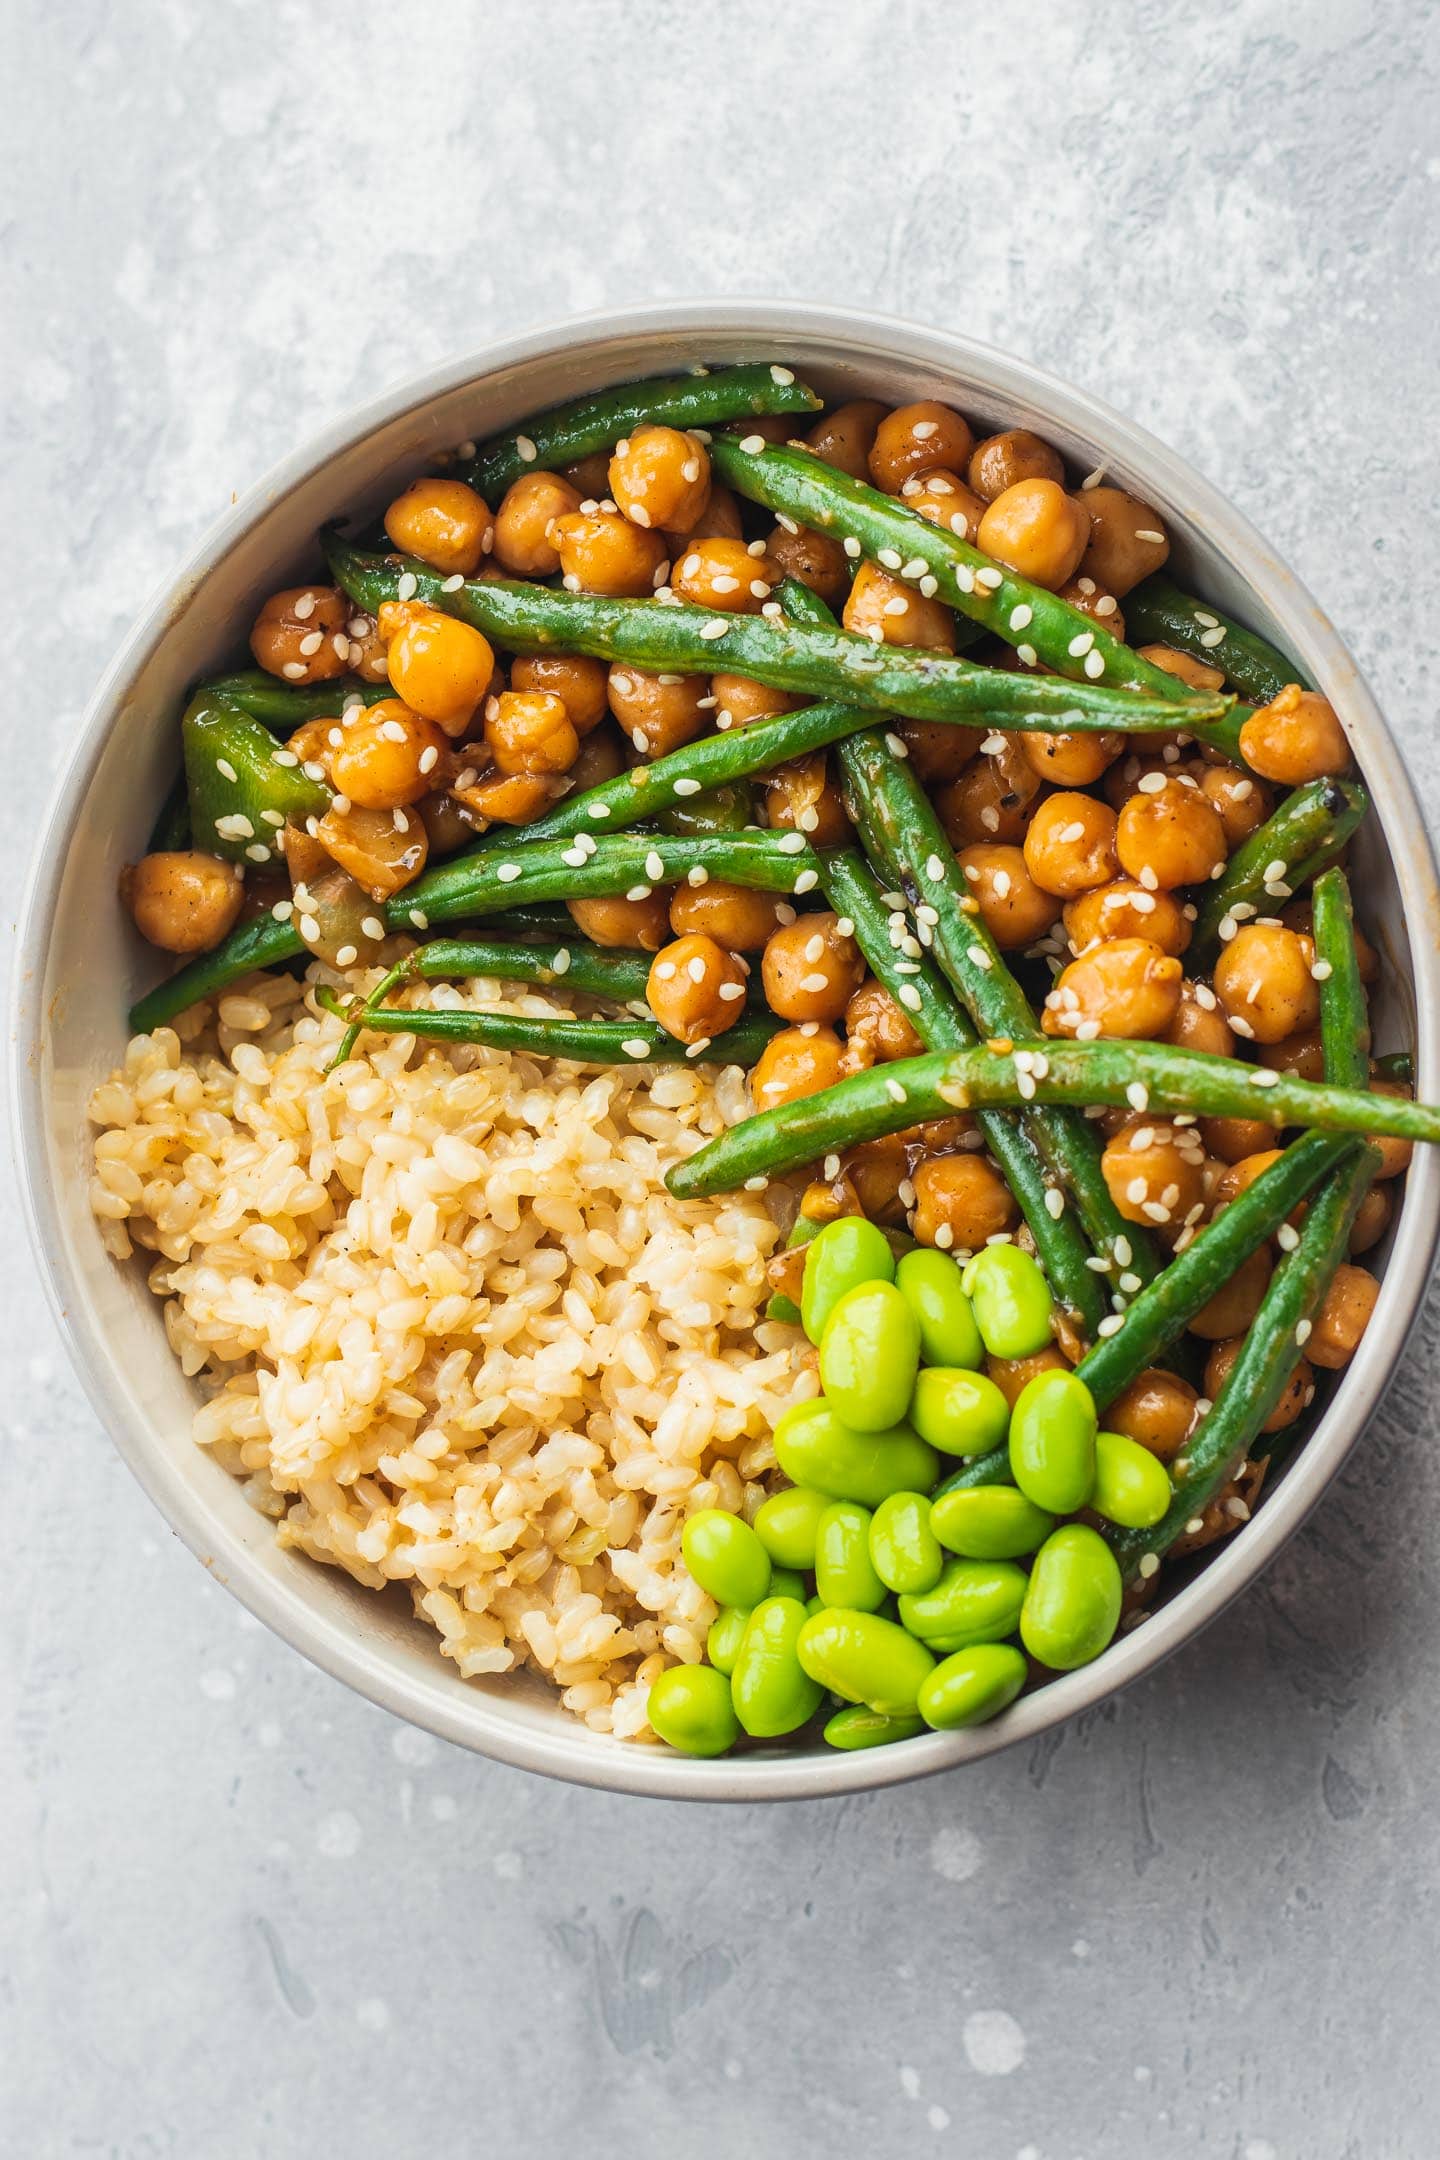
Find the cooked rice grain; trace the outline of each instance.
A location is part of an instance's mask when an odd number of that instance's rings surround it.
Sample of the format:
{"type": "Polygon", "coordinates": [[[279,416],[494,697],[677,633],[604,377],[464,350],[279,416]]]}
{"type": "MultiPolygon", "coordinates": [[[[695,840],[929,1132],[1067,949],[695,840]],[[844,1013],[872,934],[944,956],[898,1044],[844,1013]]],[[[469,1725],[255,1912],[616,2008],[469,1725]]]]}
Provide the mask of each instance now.
{"type": "MultiPolygon", "coordinates": [[[[754,1512],[773,1466],[772,1423],[809,1382],[798,1370],[792,1332],[759,1321],[776,1228],[760,1195],[678,1202],[663,1187],[666,1169],[747,1111],[741,1073],[665,1066],[597,1069],[402,1037],[364,1038],[364,1054],[327,1076],[341,1024],[315,1008],[304,984],[277,976],[129,1045],[124,1066],[95,1091],[94,1209],[117,1259],[144,1249],[173,1350],[207,1394],[194,1433],[276,1522],[279,1539],[375,1588],[400,1581],[466,1677],[532,1666],[594,1730],[644,1738],[647,1686],[667,1663],[699,1658],[715,1608],[682,1566],[679,1533],[687,1512],[712,1504],[754,1512]]],[[[544,1015],[570,1009],[551,995],[477,981],[442,1002],[544,1015]]]]}

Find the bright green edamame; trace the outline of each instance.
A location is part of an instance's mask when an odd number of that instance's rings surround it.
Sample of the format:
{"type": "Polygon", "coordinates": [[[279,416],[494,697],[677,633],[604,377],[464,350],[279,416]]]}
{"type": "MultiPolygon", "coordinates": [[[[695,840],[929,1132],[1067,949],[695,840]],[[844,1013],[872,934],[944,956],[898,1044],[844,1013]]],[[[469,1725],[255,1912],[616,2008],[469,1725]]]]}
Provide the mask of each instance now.
{"type": "Polygon", "coordinates": [[[923,1439],[946,1454],[975,1457],[1003,1443],[1009,1426],[1010,1409],[999,1387],[987,1375],[966,1369],[935,1366],[919,1371],[909,1410],[911,1423],[923,1439]]]}
{"type": "Polygon", "coordinates": [[[962,1273],[962,1286],[971,1303],[977,1327],[986,1349],[997,1358],[1016,1359],[1034,1355],[1050,1342],[1051,1291],[1042,1270],[1031,1256],[1013,1243],[984,1247],[967,1262],[962,1273]]]}
{"type": "Polygon", "coordinates": [[[1069,1671],[1092,1661],[1110,1643],[1118,1623],[1122,1597],[1122,1578],[1116,1557],[1100,1534],[1086,1525],[1071,1523],[1057,1529],[1041,1548],[1034,1561],[1020,1619],[1020,1635],[1031,1656],[1055,1670],[1069,1671]]]}
{"type": "Polygon", "coordinates": [[[710,1663],[719,1671],[728,1677],[732,1674],[743,1637],[751,1616],[750,1609],[734,1606],[725,1606],[721,1611],[707,1634],[706,1653],[710,1663]]]}
{"type": "Polygon", "coordinates": [[[840,1417],[856,1431],[873,1432],[897,1425],[906,1415],[919,1363],[920,1333],[916,1315],[892,1281],[871,1281],[847,1292],[832,1310],[821,1339],[819,1365],[823,1390],[840,1417]]]}
{"type": "Polygon", "coordinates": [[[949,1655],[929,1674],[919,1690],[918,1707],[924,1722],[935,1729],[950,1730],[973,1726],[995,1717],[1015,1699],[1025,1683],[1027,1668],[1023,1654],[1012,1645],[1001,1643],[978,1644],[949,1655]]]}
{"type": "Polygon", "coordinates": [[[772,1566],[768,1596],[790,1598],[804,1604],[808,1597],[804,1576],[800,1571],[772,1566]]]}
{"type": "Polygon", "coordinates": [[[804,1724],[819,1706],[823,1690],[803,1668],[797,1653],[797,1641],[807,1621],[804,1605],[793,1598],[767,1598],[756,1607],[746,1628],[730,1683],[734,1710],[743,1729],[753,1737],[778,1737],[804,1724]]]}
{"type": "Polygon", "coordinates": [[[1095,1482],[1095,1440],[1098,1421],[1094,1401],[1086,1385],[1074,1373],[1057,1369],[1040,1373],[1022,1389],[1011,1415],[1009,1438],[1010,1465],[1017,1487],[1038,1506],[1054,1514],[1071,1514],[1088,1503],[1095,1482]]]}
{"type": "Polygon", "coordinates": [[[1174,1496],[1171,1481],[1163,1463],[1147,1449],[1126,1435],[1101,1431],[1095,1439],[1095,1479],[1090,1503],[1098,1514],[1124,1528],[1147,1529],[1163,1520],[1174,1496]]]}
{"type": "Polygon", "coordinates": [[[933,1587],[940,1577],[944,1556],[930,1524],[930,1505],[925,1495],[915,1492],[901,1492],[888,1495],[874,1511],[869,1528],[870,1559],[881,1582],[892,1592],[922,1592],[933,1587]]]}
{"type": "Polygon", "coordinates": [[[791,1482],[814,1487],[836,1499],[854,1500],[873,1508],[890,1493],[906,1489],[926,1491],[936,1482],[936,1453],[903,1424],[884,1431],[858,1432],[846,1424],[831,1403],[818,1399],[792,1405],[778,1420],[772,1438],[778,1463],[791,1482]]]}
{"type": "Polygon", "coordinates": [[[926,1648],[901,1627],[877,1614],[832,1608],[805,1621],[795,1646],[802,1666],[819,1687],[890,1716],[914,1716],[919,1687],[935,1662],[926,1648]]]}
{"type": "Polygon", "coordinates": [[[1026,1571],[1009,1560],[984,1561],[955,1559],[947,1563],[937,1584],[930,1591],[901,1595],[898,1614],[902,1626],[934,1649],[947,1653],[976,1642],[999,1641],[1014,1632],[1026,1592],[1026,1571]]]}
{"type": "Polygon", "coordinates": [[[996,1485],[946,1492],[931,1503],[931,1526],[939,1543],[961,1557],[980,1560],[1020,1558],[1036,1551],[1056,1525],[1053,1515],[1040,1508],[1014,1486],[996,1485]]]}
{"type": "Polygon", "coordinates": [[[762,1503],[755,1516],[753,1526],[774,1565],[805,1572],[814,1570],[816,1537],[820,1519],[830,1504],[830,1497],[816,1488],[796,1485],[775,1493],[762,1503]]]}
{"type": "Polygon", "coordinates": [[[863,1216],[844,1216],[823,1226],[807,1244],[800,1305],[802,1324],[811,1341],[818,1345],[834,1308],[849,1291],[872,1281],[890,1282],[896,1274],[895,1256],[883,1231],[863,1216]]]}
{"type": "Polygon", "coordinates": [[[659,1737],[679,1752],[702,1757],[720,1756],[736,1743],[740,1730],[733,1705],[730,1685],[722,1671],[708,1665],[677,1665],[662,1670],[650,1688],[647,1704],[648,1721],[659,1737]]]}
{"type": "Polygon", "coordinates": [[[720,1604],[753,1608],[767,1595],[771,1574],[770,1558],[756,1532],[739,1516],[720,1509],[703,1509],[688,1518],[682,1530],[682,1553],[686,1565],[699,1586],[720,1604]]]}
{"type": "Polygon", "coordinates": [[[925,1720],[919,1715],[898,1717],[875,1711],[865,1704],[849,1706],[835,1713],[823,1728],[823,1737],[829,1746],[848,1751],[867,1749],[918,1736],[927,1729],[925,1720]]]}
{"type": "Polygon", "coordinates": [[[827,1507],[817,1530],[814,1570],[818,1595],[825,1605],[867,1611],[877,1610],[885,1600],[886,1588],[874,1568],[869,1549],[870,1510],[853,1501],[839,1500],[827,1507]]]}
{"type": "Polygon", "coordinates": [[[932,1248],[921,1247],[904,1255],[896,1267],[894,1281],[914,1312],[920,1328],[921,1358],[926,1365],[975,1370],[983,1363],[984,1347],[970,1302],[963,1291],[960,1266],[947,1254],[932,1248]]]}

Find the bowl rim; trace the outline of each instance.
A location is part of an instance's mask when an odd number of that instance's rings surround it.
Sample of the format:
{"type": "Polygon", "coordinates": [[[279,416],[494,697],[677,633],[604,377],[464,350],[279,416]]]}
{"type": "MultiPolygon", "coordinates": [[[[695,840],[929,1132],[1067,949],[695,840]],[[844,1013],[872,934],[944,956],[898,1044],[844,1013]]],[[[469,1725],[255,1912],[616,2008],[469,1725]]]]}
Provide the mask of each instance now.
{"type": "MultiPolygon", "coordinates": [[[[1434,922],[1439,904],[1431,843],[1401,753],[1354,661],[1328,618],[1240,512],[1177,454],[1093,395],[987,343],[882,313],[744,296],[729,300],[679,300],[587,312],[462,353],[351,408],[262,475],[205,533],[184,564],[152,597],[95,689],[51,797],[23,897],[11,994],[11,1105],[24,1213],[48,1300],[93,1409],[142,1487],[204,1565],[290,1646],[373,1702],[445,1739],[513,1765],[619,1793],[717,1801],[826,1797],[906,1782],[1032,1739],[1112,1696],[1201,1633],[1262,1570],[1305,1519],[1359,1437],[1398,1364],[1428,1281],[1440,1231],[1440,1150],[1420,1150],[1412,1166],[1376,1313],[1356,1359],[1274,1495],[1186,1586],[1093,1664],[1022,1697],[995,1726],[919,1737],[900,1749],[745,1756],[706,1763],[559,1724],[531,1730],[488,1694],[457,1694],[451,1674],[430,1683],[392,1666],[384,1647],[256,1569],[245,1549],[153,1443],[148,1426],[106,1381],[120,1353],[102,1331],[68,1262],[49,1165],[43,1040],[49,938],[71,833],[128,689],[168,633],[177,608],[284,495],[371,433],[494,372],[582,348],[623,336],[744,337],[773,353],[795,338],[825,341],[846,363],[885,358],[982,377],[1000,399],[1033,406],[1105,446],[1107,458],[1154,478],[1256,592],[1316,680],[1330,684],[1357,747],[1408,923],[1434,922]]],[[[1440,944],[1422,935],[1410,937],[1417,1083],[1431,1090],[1440,1067],[1440,944]]]]}

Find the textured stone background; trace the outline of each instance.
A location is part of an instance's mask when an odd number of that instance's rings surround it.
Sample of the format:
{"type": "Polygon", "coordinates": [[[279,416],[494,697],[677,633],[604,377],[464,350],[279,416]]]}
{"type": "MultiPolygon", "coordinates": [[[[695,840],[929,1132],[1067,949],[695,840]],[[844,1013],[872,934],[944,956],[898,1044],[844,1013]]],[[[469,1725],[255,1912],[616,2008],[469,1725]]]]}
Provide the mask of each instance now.
{"type": "MultiPolygon", "coordinates": [[[[1435,2152],[1437,1640],[1433,1621],[1435,1305],[1352,1469],[1256,1593],[1150,1683],[1037,1747],[910,1790],[787,1811],[665,1807],[560,1788],[453,1752],[353,1699],[255,1627],[166,1532],[97,1431],[14,1237],[4,1293],[3,1881],[5,2153],[193,2160],[577,2150],[648,2155],[948,2152],[979,2160],[1121,2160],[1192,2151],[1226,2160],[1403,2160],[1435,2152]]],[[[488,336],[612,301],[749,291],[878,305],[1012,346],[1130,410],[1232,493],[1326,602],[1374,679],[1434,810],[1436,638],[1437,9],[1411,0],[1227,0],[971,10],[907,0],[775,9],[763,0],[419,0],[409,6],[9,0],[2,270],[10,750],[3,802],[6,917],[68,727],[131,616],[231,495],[349,402],[488,336]]]]}

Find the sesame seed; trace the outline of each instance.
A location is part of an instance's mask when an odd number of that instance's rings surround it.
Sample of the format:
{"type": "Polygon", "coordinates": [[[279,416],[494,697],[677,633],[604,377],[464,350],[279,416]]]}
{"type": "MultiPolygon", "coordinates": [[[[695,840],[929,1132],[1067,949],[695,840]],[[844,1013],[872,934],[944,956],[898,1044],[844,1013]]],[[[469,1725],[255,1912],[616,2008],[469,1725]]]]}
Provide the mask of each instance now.
{"type": "Polygon", "coordinates": [[[974,965],[982,971],[987,972],[991,970],[994,963],[991,955],[982,947],[977,944],[972,944],[967,951],[967,957],[974,965]]]}
{"type": "Polygon", "coordinates": [[[431,743],[422,751],[418,764],[418,769],[422,774],[427,775],[433,770],[438,762],[439,752],[437,747],[431,743]]]}
{"type": "Polygon", "coordinates": [[[713,640],[725,636],[730,626],[728,622],[717,620],[711,620],[700,626],[699,636],[705,640],[713,640]]]}
{"type": "Polygon", "coordinates": [[[923,1001],[920,991],[913,983],[905,982],[898,986],[897,993],[898,1001],[910,1011],[920,1011],[923,1001]]]}
{"type": "Polygon", "coordinates": [[[898,550],[890,548],[885,548],[878,551],[876,559],[881,566],[893,571],[900,571],[902,564],[902,557],[898,550]]]}
{"type": "Polygon", "coordinates": [[[1038,656],[1035,646],[1026,643],[1016,646],[1017,656],[1025,666],[1035,666],[1038,656]]]}
{"type": "Polygon", "coordinates": [[[1158,1573],[1160,1566],[1160,1560],[1154,1552],[1147,1552],[1141,1556],[1138,1565],[1138,1574],[1145,1579],[1151,1579],[1158,1573]]]}
{"type": "Polygon", "coordinates": [[[776,843],[777,851],[783,854],[797,854],[805,851],[806,843],[802,835],[792,832],[782,834],[776,843]]]}
{"type": "Polygon", "coordinates": [[[287,749],[276,749],[271,754],[273,762],[284,768],[294,768],[300,763],[297,754],[287,749]]]}
{"type": "Polygon", "coordinates": [[[693,888],[699,888],[708,882],[710,874],[703,865],[695,865],[687,872],[687,884],[693,888]]]}
{"type": "Polygon", "coordinates": [[[908,747],[903,738],[893,731],[887,731],[884,740],[892,755],[902,760],[908,759],[909,753],[908,747]]]}
{"type": "Polygon", "coordinates": [[[515,447],[518,455],[523,462],[528,463],[534,462],[537,456],[537,448],[533,440],[524,434],[518,434],[515,439],[515,447]]]}
{"type": "Polygon", "coordinates": [[[587,814],[593,820],[605,820],[611,816],[610,806],[602,802],[597,802],[589,807],[587,814]]]}
{"type": "Polygon", "coordinates": [[[858,559],[862,553],[861,542],[852,536],[846,536],[842,543],[845,554],[852,559],[858,559]]]}
{"type": "Polygon", "coordinates": [[[1278,1085],[1280,1077],[1279,1072],[1263,1067],[1257,1067],[1252,1070],[1248,1076],[1251,1084],[1258,1087],[1266,1088],[1278,1085]]]}
{"type": "Polygon", "coordinates": [[[1155,544],[1165,544],[1165,534],[1157,529],[1136,529],[1135,538],[1139,540],[1155,544]]]}
{"type": "Polygon", "coordinates": [[[1076,1041],[1092,1041],[1099,1037],[1101,1030],[1101,1022],[1097,1019],[1085,1019],[1076,1025],[1073,1031],[1076,1041]]]}
{"type": "Polygon", "coordinates": [[[758,433],[754,433],[741,439],[738,447],[744,453],[754,455],[763,452],[766,446],[764,436],[758,433]]]}
{"type": "Polygon", "coordinates": [[[457,572],[443,580],[439,588],[442,593],[452,593],[462,589],[465,582],[463,574],[457,572]]]}
{"type": "Polygon", "coordinates": [[[663,858],[657,851],[651,850],[646,856],[644,866],[646,876],[653,882],[657,882],[663,878],[665,869],[663,858]]]}
{"type": "MultiPolygon", "coordinates": [[[[974,583],[988,591],[992,592],[999,588],[1003,582],[1003,573],[996,568],[986,567],[974,572],[974,583]]],[[[957,572],[957,584],[959,579],[957,572]]]]}
{"type": "Polygon", "coordinates": [[[1333,964],[1327,960],[1317,960],[1311,967],[1310,972],[1312,979],[1318,982],[1323,982],[1329,980],[1333,973],[1333,964]]]}
{"type": "Polygon", "coordinates": [[[1069,655],[1078,658],[1090,651],[1094,644],[1094,632],[1086,631],[1078,634],[1069,641],[1067,648],[1069,655]]]}
{"type": "Polygon", "coordinates": [[[1291,1223],[1285,1222],[1280,1225],[1276,1233],[1276,1241],[1283,1252],[1293,1252],[1299,1244],[1299,1233],[1291,1223]]]}
{"type": "Polygon", "coordinates": [[[402,602],[408,601],[414,597],[418,589],[418,581],[414,574],[408,571],[402,574],[398,581],[396,591],[398,600],[402,602]]]}
{"type": "Polygon", "coordinates": [[[810,892],[818,883],[818,873],[812,869],[806,869],[797,877],[793,889],[798,896],[810,892]]]}
{"type": "Polygon", "coordinates": [[[1218,627],[1214,629],[1203,631],[1200,636],[1199,641],[1202,647],[1209,649],[1217,647],[1224,641],[1227,634],[1223,627],[1218,627]]]}
{"type": "Polygon", "coordinates": [[[1123,1314],[1113,1313],[1104,1318],[1098,1323],[1097,1334],[1102,1338],[1108,1338],[1118,1333],[1124,1323],[1123,1314]]]}
{"type": "Polygon", "coordinates": [[[887,617],[899,617],[908,613],[910,604],[908,598],[902,595],[898,595],[885,602],[883,612],[887,617]]]}
{"type": "Polygon", "coordinates": [[[934,1235],[934,1243],[936,1247],[943,1250],[948,1249],[954,1244],[954,1230],[949,1224],[941,1223],[936,1229],[934,1235]]]}
{"type": "Polygon", "coordinates": [[[630,1057],[636,1059],[645,1059],[649,1057],[651,1048],[650,1043],[642,1038],[624,1039],[621,1044],[622,1050],[630,1057]]]}
{"type": "Polygon", "coordinates": [[[417,928],[424,929],[429,927],[429,917],[422,909],[413,906],[409,911],[409,918],[412,925],[417,928]]]}
{"type": "Polygon", "coordinates": [[[282,673],[287,679],[296,680],[304,677],[307,671],[304,661],[288,661],[283,664],[282,673]]]}
{"type": "Polygon", "coordinates": [[[1103,655],[1099,651],[1093,650],[1085,658],[1083,665],[1085,675],[1091,679],[1097,679],[1104,674],[1105,663],[1103,655]]]}
{"type": "Polygon", "coordinates": [[[1294,1339],[1297,1347],[1302,1348],[1306,1345],[1313,1331],[1313,1323],[1307,1318],[1303,1318],[1297,1323],[1294,1334],[1294,1339]]]}
{"type": "Polygon", "coordinates": [[[307,913],[300,917],[300,934],[305,941],[313,942],[319,939],[319,924],[317,919],[314,915],[307,913]]]}
{"type": "Polygon", "coordinates": [[[215,831],[222,838],[234,840],[249,840],[255,837],[254,827],[249,818],[242,813],[237,812],[222,816],[214,820],[215,831]]]}
{"type": "Polygon", "coordinates": [[[271,858],[271,848],[266,844],[258,841],[246,846],[245,853],[247,859],[258,864],[269,862],[271,858]]]}
{"type": "Polygon", "coordinates": [[[648,884],[638,884],[627,890],[625,895],[626,899],[632,902],[642,901],[651,897],[653,888],[648,884]]]}

